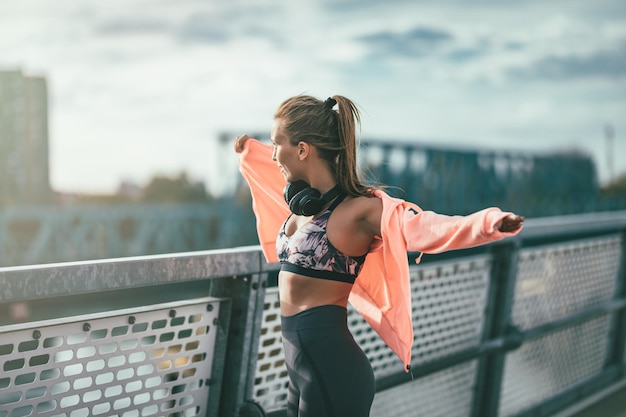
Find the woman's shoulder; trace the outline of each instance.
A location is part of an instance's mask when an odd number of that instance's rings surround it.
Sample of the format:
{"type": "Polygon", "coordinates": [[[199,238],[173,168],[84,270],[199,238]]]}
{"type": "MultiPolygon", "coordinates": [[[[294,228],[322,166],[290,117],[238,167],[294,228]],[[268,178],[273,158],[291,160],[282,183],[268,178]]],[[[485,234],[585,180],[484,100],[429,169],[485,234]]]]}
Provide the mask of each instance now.
{"type": "Polygon", "coordinates": [[[346,199],[344,205],[344,213],[348,219],[350,218],[356,221],[366,219],[370,221],[373,219],[380,219],[383,208],[383,204],[381,199],[374,195],[369,196],[355,196],[346,199]]]}

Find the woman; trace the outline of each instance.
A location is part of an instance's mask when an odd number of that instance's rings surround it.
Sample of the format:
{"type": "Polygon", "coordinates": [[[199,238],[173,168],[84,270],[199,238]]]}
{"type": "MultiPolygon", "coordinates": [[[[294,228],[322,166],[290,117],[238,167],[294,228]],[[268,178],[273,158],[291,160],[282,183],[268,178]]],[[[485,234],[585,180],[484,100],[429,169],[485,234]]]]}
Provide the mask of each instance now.
{"type": "Polygon", "coordinates": [[[283,342],[290,383],[288,401],[288,416],[368,416],[375,390],[375,381],[369,361],[348,331],[346,309],[348,300],[378,333],[409,369],[413,337],[407,252],[435,253],[485,244],[518,233],[525,218],[493,208],[486,209],[468,216],[447,216],[421,210],[417,205],[390,197],[380,189],[363,184],[358,170],[356,129],[360,123],[360,115],[353,102],[340,95],[322,101],[310,96],[295,96],[283,102],[275,113],[271,136],[272,146],[265,145],[243,134],[235,139],[235,151],[241,153],[240,168],[251,189],[259,237],[264,254],[269,262],[280,261],[279,290],[283,342]]]}

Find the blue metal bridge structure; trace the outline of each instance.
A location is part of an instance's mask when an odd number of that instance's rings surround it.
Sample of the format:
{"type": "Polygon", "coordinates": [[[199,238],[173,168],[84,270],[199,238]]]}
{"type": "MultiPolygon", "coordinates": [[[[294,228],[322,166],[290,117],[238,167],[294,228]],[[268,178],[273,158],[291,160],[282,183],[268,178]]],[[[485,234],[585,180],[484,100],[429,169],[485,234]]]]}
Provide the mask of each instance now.
{"type": "MultiPolygon", "coordinates": [[[[480,150],[458,150],[411,143],[403,144],[369,140],[361,145],[360,164],[367,178],[391,186],[386,190],[392,195],[415,202],[423,208],[447,214],[466,214],[492,205],[524,215],[528,218],[626,209],[626,197],[610,198],[601,194],[598,188],[594,162],[589,157],[577,154],[534,155],[529,153],[480,150]]],[[[226,248],[257,243],[250,197],[236,169],[224,167],[223,172],[241,181],[224,197],[204,203],[155,204],[65,205],[15,206],[0,207],[0,266],[9,266],[145,255],[226,248]]]]}

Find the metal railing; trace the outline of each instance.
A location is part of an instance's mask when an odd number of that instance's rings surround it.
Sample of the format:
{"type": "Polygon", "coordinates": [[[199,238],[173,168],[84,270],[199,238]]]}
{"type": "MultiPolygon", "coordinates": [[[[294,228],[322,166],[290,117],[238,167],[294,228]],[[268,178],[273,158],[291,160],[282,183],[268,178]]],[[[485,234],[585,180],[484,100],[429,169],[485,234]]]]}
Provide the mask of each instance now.
{"type": "MultiPolygon", "coordinates": [[[[276,285],[277,265],[266,263],[257,246],[223,250],[57,264],[0,268],[0,417],[36,416],[236,416],[285,415],[287,384],[280,335],[280,317],[276,285]]],[[[626,211],[528,220],[519,236],[475,249],[426,256],[420,265],[410,265],[415,337],[412,372],[415,379],[403,371],[401,362],[352,308],[349,312],[349,327],[371,361],[378,385],[371,416],[519,416],[550,416],[626,379],[626,211]]]]}

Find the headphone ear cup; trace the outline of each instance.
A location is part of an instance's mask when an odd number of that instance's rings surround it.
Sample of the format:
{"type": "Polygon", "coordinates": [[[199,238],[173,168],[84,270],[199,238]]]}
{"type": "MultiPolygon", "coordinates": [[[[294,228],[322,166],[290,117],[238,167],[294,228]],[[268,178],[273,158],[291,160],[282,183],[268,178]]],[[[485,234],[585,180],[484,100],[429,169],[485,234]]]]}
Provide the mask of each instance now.
{"type": "Polygon", "coordinates": [[[299,215],[311,216],[317,213],[322,209],[324,202],[319,191],[313,188],[307,187],[307,188],[296,193],[291,199],[289,203],[289,207],[292,213],[299,215]]]}
{"type": "Polygon", "coordinates": [[[293,182],[287,184],[284,189],[284,198],[287,204],[289,205],[296,194],[297,194],[303,190],[309,188],[309,184],[302,180],[297,181],[293,182]]]}

